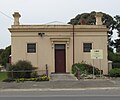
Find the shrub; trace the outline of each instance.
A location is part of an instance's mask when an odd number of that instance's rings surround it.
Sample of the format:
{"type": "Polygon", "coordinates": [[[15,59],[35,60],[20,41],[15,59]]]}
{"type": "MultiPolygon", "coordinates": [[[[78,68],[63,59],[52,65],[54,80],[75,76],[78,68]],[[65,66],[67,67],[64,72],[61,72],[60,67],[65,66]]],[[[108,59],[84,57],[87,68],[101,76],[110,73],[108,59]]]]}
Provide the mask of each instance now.
{"type": "Polygon", "coordinates": [[[6,79],[5,79],[1,82],[11,82],[16,81],[12,78],[8,78],[6,79]]]}
{"type": "Polygon", "coordinates": [[[32,64],[28,61],[20,61],[22,60],[19,61],[15,64],[10,66],[9,69],[9,71],[14,71],[12,72],[14,73],[10,72],[9,75],[8,73],[9,77],[16,78],[30,78],[31,76],[32,71],[33,69],[32,64]]]}
{"type": "Polygon", "coordinates": [[[31,77],[34,78],[38,77],[39,76],[37,72],[38,71],[35,71],[31,73],[31,77]]]}
{"type": "Polygon", "coordinates": [[[38,77],[36,80],[37,82],[40,81],[49,81],[51,79],[49,77],[45,76],[40,76],[42,77],[38,77]]]}
{"type": "Polygon", "coordinates": [[[32,78],[20,78],[13,80],[16,81],[17,83],[21,82],[28,81],[38,81],[36,82],[43,81],[49,81],[51,79],[49,77],[45,76],[38,76],[40,77],[32,78]]]}
{"type": "MultiPolygon", "coordinates": [[[[77,72],[77,68],[80,70],[80,74],[93,74],[93,66],[92,65],[86,64],[85,63],[77,63],[72,66],[72,74],[76,75],[77,72]],[[76,67],[78,67],[76,68],[76,67]]],[[[98,68],[94,68],[94,73],[95,75],[100,74],[100,70],[98,68]]]]}
{"type": "Polygon", "coordinates": [[[72,74],[74,74],[74,75],[77,73],[77,68],[79,68],[81,73],[84,73],[85,70],[85,67],[84,64],[81,63],[77,63],[72,66],[72,74]],[[76,68],[76,67],[78,67],[76,68]]]}
{"type": "Polygon", "coordinates": [[[110,77],[120,77],[120,68],[113,68],[115,69],[111,69],[109,73],[110,77]]]}
{"type": "Polygon", "coordinates": [[[116,68],[120,68],[120,63],[119,62],[117,63],[112,63],[112,67],[113,69],[116,68]]]}

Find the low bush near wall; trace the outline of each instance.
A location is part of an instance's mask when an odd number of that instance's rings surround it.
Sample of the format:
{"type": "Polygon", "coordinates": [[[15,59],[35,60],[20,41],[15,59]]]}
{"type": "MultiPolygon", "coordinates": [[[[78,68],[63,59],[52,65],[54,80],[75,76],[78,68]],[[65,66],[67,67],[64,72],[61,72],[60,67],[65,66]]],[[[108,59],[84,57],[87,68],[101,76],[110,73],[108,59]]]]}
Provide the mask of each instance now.
{"type": "Polygon", "coordinates": [[[16,81],[17,82],[32,81],[49,81],[50,79],[46,74],[45,72],[45,74],[41,74],[41,76],[39,73],[39,76],[37,70],[34,69],[38,69],[36,67],[32,67],[31,63],[28,61],[20,61],[22,60],[18,61],[16,64],[10,65],[9,66],[9,70],[7,72],[8,74],[8,78],[4,79],[3,82],[11,82],[16,81]]]}
{"type": "Polygon", "coordinates": [[[9,78],[30,78],[31,76],[31,74],[33,69],[32,64],[28,61],[20,61],[22,60],[19,61],[15,64],[14,64],[9,67],[9,71],[13,71],[14,72],[9,72],[8,75],[9,78]]]}
{"type": "Polygon", "coordinates": [[[49,81],[50,79],[50,77],[44,76],[45,75],[34,78],[19,78],[15,79],[9,78],[2,81],[5,82],[11,82],[16,81],[17,83],[27,81],[34,81],[38,82],[43,81],[49,81]]]}
{"type": "Polygon", "coordinates": [[[109,73],[110,77],[120,77],[120,68],[113,68],[115,69],[111,69],[109,73]]]}
{"type": "MultiPolygon", "coordinates": [[[[77,63],[73,65],[72,68],[72,74],[74,74],[75,75],[77,71],[76,67],[80,70],[80,74],[93,74],[93,66],[88,64],[82,63],[77,63]]],[[[99,69],[94,67],[94,73],[95,75],[100,74],[100,70],[99,69]]]]}
{"type": "Polygon", "coordinates": [[[35,80],[38,81],[49,81],[50,79],[51,78],[46,76],[43,76],[39,77],[35,80]]]}

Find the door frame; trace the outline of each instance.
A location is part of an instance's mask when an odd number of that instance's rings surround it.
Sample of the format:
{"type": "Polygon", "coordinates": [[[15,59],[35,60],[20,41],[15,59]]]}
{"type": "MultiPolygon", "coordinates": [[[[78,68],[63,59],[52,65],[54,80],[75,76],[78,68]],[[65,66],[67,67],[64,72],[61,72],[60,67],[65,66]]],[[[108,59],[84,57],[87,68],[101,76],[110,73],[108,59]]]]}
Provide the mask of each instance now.
{"type": "MultiPolygon", "coordinates": [[[[70,37],[62,38],[64,37],[51,37],[50,39],[51,43],[52,53],[52,66],[50,70],[51,70],[51,73],[55,73],[55,57],[54,53],[55,51],[54,52],[55,48],[54,50],[55,46],[54,48],[55,44],[65,44],[66,48],[66,73],[70,73],[71,71],[69,67],[67,67],[71,64],[68,63],[68,51],[70,44],[70,37]]],[[[72,58],[71,57],[71,59],[72,59],[72,58]]]]}
{"type": "MultiPolygon", "coordinates": [[[[55,44],[54,45],[55,49],[54,47],[54,60],[55,68],[55,73],[66,73],[66,44],[61,43],[63,44],[61,44],[60,45],[64,45],[64,49],[60,49],[63,50],[64,55],[64,59],[63,63],[64,61],[63,72],[60,72],[56,70],[57,69],[56,62],[57,58],[56,60],[56,51],[57,51],[55,46],[57,45],[59,45],[59,44],[55,44]]],[[[59,48],[58,50],[60,50],[59,48]]]]}
{"type": "Polygon", "coordinates": [[[54,42],[52,46],[53,50],[53,72],[51,73],[55,73],[55,44],[65,44],[65,51],[66,63],[66,74],[68,70],[67,65],[68,61],[67,60],[67,54],[68,52],[67,51],[68,47],[66,43],[67,42],[54,42]]]}

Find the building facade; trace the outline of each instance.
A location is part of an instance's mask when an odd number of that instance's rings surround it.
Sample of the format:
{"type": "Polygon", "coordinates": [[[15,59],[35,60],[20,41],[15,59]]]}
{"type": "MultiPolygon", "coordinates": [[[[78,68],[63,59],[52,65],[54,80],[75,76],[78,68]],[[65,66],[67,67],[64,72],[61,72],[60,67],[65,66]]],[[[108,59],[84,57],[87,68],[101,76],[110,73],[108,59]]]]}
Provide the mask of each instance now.
{"type": "Polygon", "coordinates": [[[54,24],[50,25],[20,25],[19,20],[21,16],[18,12],[13,13],[14,19],[14,23],[9,30],[11,33],[11,45],[12,63],[14,63],[20,60],[27,60],[31,62],[34,67],[38,67],[40,70],[44,70],[46,65],[47,65],[49,70],[49,74],[52,73],[71,73],[71,70],[73,63],[79,63],[83,61],[96,67],[103,70],[103,73],[106,74],[108,73],[108,69],[107,48],[107,33],[108,29],[103,25],[101,19],[102,15],[99,13],[96,14],[96,25],[68,25],[70,24],[62,25],[58,25],[54,24]],[[92,49],[99,49],[103,50],[103,58],[99,60],[95,59],[96,60],[91,59],[91,55],[90,50],[92,49]]]}

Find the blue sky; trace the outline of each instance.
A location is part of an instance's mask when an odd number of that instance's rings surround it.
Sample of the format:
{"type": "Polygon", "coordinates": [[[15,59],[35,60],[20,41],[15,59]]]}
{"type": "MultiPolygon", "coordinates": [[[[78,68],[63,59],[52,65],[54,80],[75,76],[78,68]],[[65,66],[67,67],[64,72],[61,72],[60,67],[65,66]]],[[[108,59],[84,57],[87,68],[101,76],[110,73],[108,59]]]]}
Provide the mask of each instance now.
{"type": "Polygon", "coordinates": [[[58,21],[66,23],[72,18],[79,14],[86,12],[97,11],[101,11],[105,13],[112,15],[110,16],[120,15],[120,0],[0,0],[0,38],[0,48],[4,48],[9,45],[11,44],[10,32],[8,30],[9,26],[10,28],[12,23],[13,25],[12,14],[17,11],[23,16],[20,19],[20,23],[23,24],[41,24],[48,23],[54,21],[58,21]],[[7,17],[1,13],[2,12],[9,16],[9,17],[7,17]],[[12,18],[9,18],[10,16],[12,18]]]}

